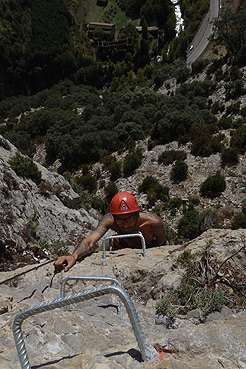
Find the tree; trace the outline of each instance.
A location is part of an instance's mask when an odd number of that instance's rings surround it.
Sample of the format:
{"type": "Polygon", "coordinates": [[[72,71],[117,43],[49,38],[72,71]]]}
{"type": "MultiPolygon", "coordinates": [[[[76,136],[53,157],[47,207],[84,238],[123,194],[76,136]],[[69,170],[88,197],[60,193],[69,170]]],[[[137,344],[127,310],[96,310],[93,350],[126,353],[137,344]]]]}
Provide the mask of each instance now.
{"type": "Polygon", "coordinates": [[[246,127],[244,126],[242,126],[242,127],[232,132],[231,140],[230,143],[230,147],[236,149],[240,154],[244,154],[246,149],[246,127]]]}
{"type": "Polygon", "coordinates": [[[225,45],[230,54],[236,54],[240,51],[243,46],[245,47],[246,39],[246,34],[245,30],[246,22],[246,7],[244,4],[237,13],[233,13],[230,6],[226,5],[228,6],[224,6],[220,14],[220,16],[215,22],[215,26],[217,30],[217,43],[221,45],[221,43],[225,45]]]}
{"type": "Polygon", "coordinates": [[[222,166],[229,165],[233,165],[238,163],[239,162],[239,158],[238,149],[234,147],[230,148],[226,148],[222,151],[221,156],[221,160],[222,166]]]}
{"type": "Polygon", "coordinates": [[[226,188],[226,182],[224,176],[219,172],[218,172],[214,175],[210,176],[202,183],[200,187],[200,191],[201,195],[205,197],[207,196],[212,198],[220,195],[226,188]]]}
{"type": "Polygon", "coordinates": [[[233,221],[231,227],[231,228],[235,230],[235,229],[239,229],[240,228],[245,229],[246,227],[246,214],[242,213],[238,214],[236,214],[233,219],[233,221]]]}
{"type": "Polygon", "coordinates": [[[104,40],[105,38],[105,33],[103,29],[101,28],[96,28],[93,32],[93,39],[98,40],[104,40]]]}
{"type": "Polygon", "coordinates": [[[115,180],[121,177],[121,170],[122,164],[123,163],[119,162],[116,161],[112,163],[109,167],[109,171],[111,175],[111,179],[114,180],[115,180]]]}
{"type": "Polygon", "coordinates": [[[177,160],[172,168],[171,173],[171,179],[174,181],[182,181],[186,179],[187,178],[188,166],[185,162],[181,160],[177,160]]]}
{"type": "Polygon", "coordinates": [[[142,157],[142,151],[139,149],[138,149],[131,152],[125,157],[123,164],[123,170],[124,176],[127,176],[133,174],[136,169],[141,165],[142,157]]]}

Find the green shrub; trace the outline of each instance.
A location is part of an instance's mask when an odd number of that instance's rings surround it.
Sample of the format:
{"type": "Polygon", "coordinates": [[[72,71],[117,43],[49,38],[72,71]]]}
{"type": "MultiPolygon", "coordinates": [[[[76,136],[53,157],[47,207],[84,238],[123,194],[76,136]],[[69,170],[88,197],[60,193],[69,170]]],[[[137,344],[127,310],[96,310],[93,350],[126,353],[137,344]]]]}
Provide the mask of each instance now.
{"type": "Polygon", "coordinates": [[[187,157],[187,153],[184,151],[172,150],[168,150],[159,155],[158,160],[158,164],[168,165],[173,163],[173,162],[177,160],[181,160],[184,161],[187,157]]]}
{"type": "Polygon", "coordinates": [[[106,155],[106,156],[102,158],[103,169],[105,170],[109,170],[110,166],[116,162],[116,157],[113,155],[106,155]]]}
{"type": "Polygon", "coordinates": [[[89,174],[87,174],[81,178],[80,183],[82,186],[84,190],[88,190],[89,192],[94,193],[96,191],[97,187],[97,182],[96,177],[93,176],[89,174]]]}
{"type": "Polygon", "coordinates": [[[244,126],[242,126],[242,127],[236,130],[232,133],[232,135],[230,143],[230,147],[233,148],[237,149],[239,152],[239,153],[244,154],[246,150],[246,127],[244,126]]]}
{"type": "Polygon", "coordinates": [[[233,230],[241,228],[245,229],[246,227],[246,214],[242,213],[238,214],[236,214],[233,219],[231,227],[233,230]]]}
{"type": "Polygon", "coordinates": [[[25,132],[16,132],[13,130],[12,130],[4,133],[3,136],[8,140],[15,146],[16,146],[19,151],[24,155],[30,155],[34,153],[35,152],[35,148],[32,140],[31,139],[29,134],[25,132]]]}
{"type": "Polygon", "coordinates": [[[189,300],[189,308],[186,310],[199,309],[205,313],[206,315],[214,311],[220,311],[224,303],[225,299],[225,293],[222,289],[218,289],[211,292],[206,290],[205,288],[201,289],[199,283],[194,280],[196,279],[191,277],[193,276],[188,273],[181,279],[181,292],[183,299],[183,303],[186,304],[189,300]]]}
{"type": "Polygon", "coordinates": [[[50,244],[47,240],[41,240],[39,244],[41,249],[44,250],[46,250],[52,257],[56,256],[57,257],[64,255],[66,255],[68,252],[69,251],[66,243],[62,241],[56,241],[50,244]]]}
{"type": "Polygon", "coordinates": [[[107,212],[107,205],[104,200],[100,199],[96,197],[92,197],[91,202],[91,204],[92,208],[93,208],[99,211],[104,214],[107,212]]]}
{"type": "Polygon", "coordinates": [[[157,302],[155,306],[155,311],[157,315],[162,316],[174,317],[176,315],[176,311],[175,310],[172,306],[169,298],[167,297],[165,297],[157,302]]]}
{"type": "Polygon", "coordinates": [[[17,152],[15,155],[10,158],[8,162],[13,170],[17,173],[17,175],[30,178],[36,182],[36,183],[40,183],[41,179],[41,173],[38,169],[37,165],[35,164],[31,158],[22,156],[17,152]]]}
{"type": "Polygon", "coordinates": [[[209,130],[209,126],[205,129],[201,129],[194,132],[194,137],[192,141],[191,153],[196,156],[209,156],[218,152],[221,152],[223,148],[223,144],[220,142],[222,138],[220,135],[216,136],[213,136],[209,130]]]}
{"type": "Polygon", "coordinates": [[[221,162],[222,166],[229,165],[233,165],[238,163],[239,162],[239,158],[238,149],[234,147],[230,147],[232,148],[226,148],[222,151],[221,156],[221,162]]]}
{"type": "Polygon", "coordinates": [[[149,201],[152,206],[156,200],[159,199],[164,202],[167,202],[169,199],[169,189],[167,186],[163,186],[159,183],[157,179],[151,176],[147,176],[139,186],[138,190],[147,194],[148,201],[149,201]]]}
{"type": "Polygon", "coordinates": [[[154,188],[151,188],[146,191],[148,204],[151,206],[153,206],[157,200],[157,195],[154,188]]]}
{"type": "Polygon", "coordinates": [[[234,119],[232,124],[232,128],[234,129],[238,129],[245,125],[246,121],[245,118],[237,118],[239,119],[234,119]]]}
{"type": "Polygon", "coordinates": [[[185,250],[178,256],[177,261],[178,263],[185,267],[189,267],[189,266],[191,262],[194,258],[194,256],[191,252],[191,250],[185,250]]]}
{"type": "Polygon", "coordinates": [[[226,188],[226,182],[224,176],[219,172],[212,176],[210,176],[201,184],[200,189],[201,196],[206,197],[210,197],[212,198],[220,195],[226,188]]]}
{"type": "Polygon", "coordinates": [[[245,106],[241,109],[240,114],[243,115],[241,116],[245,118],[246,116],[246,106],[245,106]]]}
{"type": "Polygon", "coordinates": [[[106,200],[109,204],[114,195],[116,195],[118,193],[118,189],[116,184],[114,182],[110,182],[109,184],[105,186],[104,191],[105,189],[106,200]]]}
{"type": "MultiPolygon", "coordinates": [[[[234,114],[238,114],[240,110],[240,103],[239,101],[235,103],[228,106],[226,110],[226,114],[229,115],[233,113],[234,114]]],[[[235,96],[231,96],[231,93],[229,98],[233,98],[235,96]]]]}
{"type": "Polygon", "coordinates": [[[227,117],[225,114],[219,119],[218,124],[219,128],[222,129],[228,129],[232,127],[232,119],[231,117],[227,117]]]}
{"type": "Polygon", "coordinates": [[[158,144],[157,140],[154,141],[150,139],[148,141],[148,151],[150,151],[158,144]]]}
{"type": "Polygon", "coordinates": [[[177,160],[172,168],[170,176],[172,181],[182,181],[186,179],[187,178],[188,166],[184,161],[178,160],[177,160]]]}
{"type": "Polygon", "coordinates": [[[189,195],[188,197],[188,201],[194,205],[198,205],[200,203],[200,199],[199,195],[189,195]]]}
{"type": "Polygon", "coordinates": [[[142,157],[142,151],[139,149],[129,153],[125,158],[123,164],[123,170],[124,176],[127,176],[133,174],[136,169],[141,165],[142,157]]]}
{"type": "Polygon", "coordinates": [[[52,193],[52,187],[50,183],[51,182],[49,182],[45,180],[41,180],[39,184],[39,192],[43,195],[50,195],[48,194],[52,193]]]}
{"type": "Polygon", "coordinates": [[[188,208],[184,209],[184,213],[183,217],[179,220],[178,225],[178,235],[186,239],[192,239],[198,236],[199,234],[199,224],[198,213],[195,209],[193,205],[194,204],[190,204],[189,203],[188,208]]]}
{"type": "Polygon", "coordinates": [[[109,167],[109,171],[111,175],[111,178],[113,181],[121,177],[121,169],[122,165],[121,162],[116,162],[112,163],[109,167]]]}
{"type": "Polygon", "coordinates": [[[169,207],[171,210],[171,211],[176,213],[176,209],[180,208],[183,202],[181,198],[177,197],[170,199],[169,203],[169,207]]]}
{"type": "Polygon", "coordinates": [[[209,63],[208,60],[204,59],[205,60],[197,60],[193,63],[192,64],[192,75],[197,75],[195,74],[201,73],[208,64],[209,63]]]}
{"type": "Polygon", "coordinates": [[[90,193],[94,193],[96,191],[97,187],[97,181],[96,177],[92,176],[90,173],[86,173],[87,170],[85,166],[83,172],[87,174],[84,175],[82,176],[74,176],[72,183],[76,192],[80,193],[84,190],[86,190],[90,192],[90,193]]]}

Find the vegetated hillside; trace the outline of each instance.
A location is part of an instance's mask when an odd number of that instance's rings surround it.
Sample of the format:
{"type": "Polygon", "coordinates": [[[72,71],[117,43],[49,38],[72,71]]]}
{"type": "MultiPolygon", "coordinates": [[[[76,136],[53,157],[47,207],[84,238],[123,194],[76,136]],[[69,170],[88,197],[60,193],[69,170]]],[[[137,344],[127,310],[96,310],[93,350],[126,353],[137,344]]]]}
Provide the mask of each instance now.
{"type": "Polygon", "coordinates": [[[90,64],[91,69],[80,70],[80,79],[75,81],[67,79],[60,83],[29,97],[21,96],[5,99],[0,103],[1,119],[0,133],[14,144],[22,152],[40,161],[37,149],[44,148],[41,162],[47,166],[55,166],[72,184],[81,197],[80,206],[95,209],[103,213],[107,212],[110,199],[120,189],[130,189],[142,198],[142,206],[151,208],[166,219],[167,227],[174,228],[174,232],[170,232],[170,238],[181,240],[193,238],[205,229],[214,226],[230,226],[234,227],[245,226],[245,208],[242,194],[244,190],[244,168],[240,166],[245,152],[245,82],[243,25],[245,25],[245,7],[235,14],[226,9],[217,23],[218,31],[217,40],[227,48],[227,57],[212,61],[198,60],[190,69],[181,58],[171,65],[164,60],[133,71],[134,62],[129,54],[122,62],[116,62],[112,73],[111,64],[90,64]],[[89,85],[93,80],[97,85],[99,72],[113,76],[112,82],[103,90],[89,85]],[[211,205],[212,209],[208,215],[200,213],[211,205]],[[225,30],[228,24],[232,33],[228,35],[225,30]],[[138,141],[144,142],[143,152],[139,146],[138,141]],[[230,225],[223,221],[226,217],[231,219],[230,225]],[[86,80],[88,84],[81,84],[78,80],[86,80]],[[240,215],[233,216],[239,209],[240,215]]]}
{"type": "Polygon", "coordinates": [[[13,123],[10,119],[6,124],[4,136],[12,140],[25,153],[28,141],[39,143],[37,154],[33,145],[34,159],[46,165],[55,164],[50,168],[57,168],[70,182],[80,196],[80,206],[89,210],[93,208],[103,213],[107,212],[110,199],[119,190],[127,190],[132,192],[138,197],[142,207],[153,210],[162,217],[166,224],[170,241],[175,243],[194,238],[208,228],[214,227],[237,228],[246,226],[245,219],[245,108],[246,104],[245,89],[245,68],[236,69],[225,64],[221,65],[224,78],[215,84],[216,79],[220,75],[218,65],[216,73],[212,72],[215,64],[211,63],[200,73],[189,77],[186,83],[177,84],[177,78],[170,79],[156,92],[146,87],[129,89],[129,86],[114,93],[106,91],[99,96],[97,90],[83,86],[75,86],[70,83],[58,85],[46,93],[46,106],[21,117],[13,123]],[[236,72],[243,82],[241,95],[232,100],[235,93],[229,78],[236,72]],[[12,124],[16,130],[6,129],[12,124]],[[19,129],[26,129],[25,133],[19,129]]]}
{"type": "Polygon", "coordinates": [[[171,63],[179,57],[185,57],[186,49],[209,6],[209,0],[198,0],[194,6],[191,2],[184,2],[184,14],[186,26],[186,32],[182,32],[178,38],[175,37],[175,18],[174,7],[170,0],[160,0],[154,3],[146,0],[140,1],[110,0],[105,7],[95,0],[79,2],[62,0],[48,1],[35,0],[23,1],[10,0],[0,4],[0,27],[1,31],[0,44],[1,63],[0,70],[0,100],[12,96],[22,94],[28,96],[51,86],[64,78],[69,78],[77,84],[87,84],[100,88],[111,83],[114,77],[122,77],[129,72],[137,73],[139,69],[149,66],[150,61],[155,59],[157,55],[162,55],[166,62],[171,63]],[[98,27],[88,38],[87,23],[91,21],[112,23],[116,24],[116,33],[109,35],[98,27]],[[158,31],[154,34],[149,33],[147,28],[150,24],[158,27],[158,31]],[[142,26],[142,33],[138,33],[135,27],[137,24],[142,26]],[[107,40],[112,43],[107,46],[107,40]]]}

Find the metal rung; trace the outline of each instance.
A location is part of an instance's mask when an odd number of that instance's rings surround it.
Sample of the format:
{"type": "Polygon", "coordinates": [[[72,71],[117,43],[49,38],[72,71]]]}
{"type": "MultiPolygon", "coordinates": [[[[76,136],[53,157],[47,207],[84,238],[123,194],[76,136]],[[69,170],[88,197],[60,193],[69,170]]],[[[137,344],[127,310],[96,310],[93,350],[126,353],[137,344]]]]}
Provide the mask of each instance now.
{"type": "MultiPolygon", "coordinates": [[[[60,293],[60,297],[64,297],[65,295],[65,284],[66,284],[68,280],[85,280],[104,281],[108,281],[117,285],[120,287],[121,287],[121,285],[119,281],[113,278],[109,277],[83,276],[69,276],[65,278],[64,278],[61,285],[60,293]]],[[[118,298],[117,309],[119,315],[122,315],[122,304],[120,298],[118,298]]],[[[64,308],[65,307],[61,307],[62,312],[64,308]]]]}
{"type": "Polygon", "coordinates": [[[72,295],[47,302],[28,308],[17,314],[14,320],[13,327],[13,333],[16,347],[19,359],[21,365],[21,369],[31,369],[21,329],[21,325],[25,319],[36,314],[51,310],[85,300],[88,300],[94,297],[113,293],[120,297],[125,306],[127,312],[140,350],[143,360],[148,361],[154,359],[150,347],[147,343],[138,318],[134,305],[126,291],[124,291],[121,287],[112,285],[110,286],[106,286],[72,295]]]}
{"type": "Polygon", "coordinates": [[[143,257],[146,257],[146,243],[142,233],[140,232],[136,233],[130,234],[125,234],[119,235],[119,234],[111,236],[105,237],[103,240],[103,257],[104,261],[106,258],[106,240],[109,239],[109,240],[114,239],[135,237],[140,237],[141,239],[142,246],[143,252],[143,257]]]}

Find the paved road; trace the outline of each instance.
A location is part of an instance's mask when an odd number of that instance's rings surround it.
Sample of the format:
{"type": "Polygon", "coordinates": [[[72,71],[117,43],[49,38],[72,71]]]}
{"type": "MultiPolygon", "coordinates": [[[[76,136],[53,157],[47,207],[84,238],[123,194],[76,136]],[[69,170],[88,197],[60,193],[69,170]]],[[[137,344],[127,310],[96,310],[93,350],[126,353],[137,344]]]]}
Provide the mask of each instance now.
{"type": "Polygon", "coordinates": [[[195,36],[193,40],[191,45],[193,46],[192,50],[189,50],[186,62],[188,63],[186,64],[192,64],[201,54],[205,49],[209,42],[208,38],[212,35],[213,31],[213,27],[214,19],[218,18],[219,8],[219,0],[210,0],[210,8],[208,13],[204,19],[201,25],[199,30],[195,36]]]}

